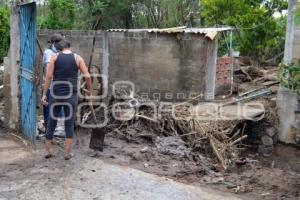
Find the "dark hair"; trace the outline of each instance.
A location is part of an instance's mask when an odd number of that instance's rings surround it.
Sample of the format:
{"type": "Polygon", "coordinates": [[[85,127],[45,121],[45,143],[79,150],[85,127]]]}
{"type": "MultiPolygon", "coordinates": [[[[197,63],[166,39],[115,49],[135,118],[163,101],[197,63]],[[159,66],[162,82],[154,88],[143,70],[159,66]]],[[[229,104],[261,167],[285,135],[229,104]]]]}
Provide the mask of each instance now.
{"type": "Polygon", "coordinates": [[[56,49],[60,51],[61,51],[65,48],[70,48],[71,47],[71,43],[68,41],[64,39],[54,44],[56,49]]]}
{"type": "Polygon", "coordinates": [[[64,38],[63,34],[59,33],[56,33],[52,34],[49,41],[47,42],[50,43],[51,43],[51,44],[59,42],[64,39],[64,38]]]}

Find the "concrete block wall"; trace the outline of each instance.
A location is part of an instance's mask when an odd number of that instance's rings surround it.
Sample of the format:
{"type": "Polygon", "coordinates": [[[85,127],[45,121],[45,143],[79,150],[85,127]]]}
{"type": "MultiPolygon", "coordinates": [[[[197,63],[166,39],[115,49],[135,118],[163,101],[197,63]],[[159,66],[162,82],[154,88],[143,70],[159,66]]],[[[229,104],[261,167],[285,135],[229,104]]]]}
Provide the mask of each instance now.
{"type": "Polygon", "coordinates": [[[109,82],[109,90],[113,89],[111,85],[117,81],[131,81],[135,86],[135,90],[145,98],[153,99],[157,99],[169,101],[177,101],[184,100],[202,93],[207,99],[214,97],[215,75],[215,64],[217,49],[217,42],[208,39],[201,35],[183,34],[168,34],[141,32],[108,32],[107,36],[109,57],[109,68],[108,72],[109,82]]]}
{"type": "MultiPolygon", "coordinates": [[[[103,31],[92,31],[70,30],[39,30],[37,33],[38,44],[39,42],[40,46],[37,46],[37,75],[39,78],[39,85],[41,86],[43,81],[43,67],[42,61],[43,51],[47,48],[49,48],[49,44],[48,41],[50,37],[53,33],[60,33],[64,34],[67,40],[71,42],[71,47],[73,51],[83,57],[87,66],[88,66],[91,60],[91,67],[94,68],[100,69],[102,65],[102,53],[103,31]],[[94,44],[94,51],[92,50],[94,44]],[[42,51],[40,50],[41,46],[42,51]]],[[[42,88],[43,87],[39,87],[37,97],[38,105],[42,104],[40,103],[42,88]]],[[[95,95],[99,92],[94,91],[95,95]]]]}
{"type": "MultiPolygon", "coordinates": [[[[82,56],[86,63],[88,65],[91,55],[92,55],[92,65],[99,67],[101,66],[102,62],[101,63],[102,57],[101,59],[102,49],[102,41],[103,31],[91,31],[71,30],[39,30],[37,34],[38,39],[40,44],[43,51],[47,48],[48,48],[49,44],[47,43],[52,33],[61,33],[65,35],[66,39],[70,41],[71,42],[73,51],[78,54],[82,56]],[[94,37],[95,37],[95,39],[94,52],[92,53],[92,49],[94,37]]],[[[38,46],[37,48],[38,56],[41,57],[42,53],[38,50],[38,46]]]]}
{"type": "Polygon", "coordinates": [[[173,101],[184,100],[203,93],[203,98],[210,99],[214,99],[215,87],[216,65],[217,50],[218,46],[216,40],[211,41],[202,35],[190,34],[168,34],[141,32],[114,32],[92,31],[68,31],[40,30],[38,33],[38,38],[43,50],[48,46],[47,42],[51,34],[57,32],[62,32],[72,44],[72,49],[83,57],[88,64],[91,55],[94,35],[95,35],[95,47],[93,55],[92,64],[100,68],[101,73],[108,77],[108,83],[103,87],[108,88],[108,93],[112,95],[112,87],[115,82],[120,81],[131,81],[135,86],[135,91],[139,94],[146,98],[154,99],[159,97],[160,100],[173,101]]]}
{"type": "Polygon", "coordinates": [[[280,119],[279,136],[279,140],[286,143],[293,143],[300,144],[300,113],[299,115],[300,109],[300,96],[297,94],[293,92],[283,88],[281,88],[278,92],[277,102],[278,112],[280,119]]]}

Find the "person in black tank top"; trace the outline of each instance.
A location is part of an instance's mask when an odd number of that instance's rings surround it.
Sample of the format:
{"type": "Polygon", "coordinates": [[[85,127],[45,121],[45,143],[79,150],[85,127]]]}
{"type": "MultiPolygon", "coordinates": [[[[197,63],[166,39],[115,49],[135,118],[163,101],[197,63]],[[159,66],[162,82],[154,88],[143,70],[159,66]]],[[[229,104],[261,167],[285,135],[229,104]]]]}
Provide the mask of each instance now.
{"type": "Polygon", "coordinates": [[[50,114],[48,122],[48,127],[46,133],[46,139],[45,144],[46,154],[45,158],[49,158],[53,156],[51,151],[52,141],[57,122],[61,109],[65,110],[64,111],[65,119],[65,129],[66,133],[65,148],[65,159],[68,160],[72,157],[73,134],[74,130],[75,116],[77,105],[78,98],[77,94],[77,90],[78,70],[84,75],[88,91],[88,95],[91,96],[92,94],[92,85],[90,75],[84,61],[81,56],[73,53],[70,49],[70,42],[63,40],[57,44],[61,46],[62,51],[54,56],[52,57],[47,70],[44,88],[44,91],[47,91],[52,81],[51,93],[51,97],[48,104],[47,100],[48,101],[46,93],[43,94],[42,101],[43,105],[48,105],[49,103],[50,114]]]}

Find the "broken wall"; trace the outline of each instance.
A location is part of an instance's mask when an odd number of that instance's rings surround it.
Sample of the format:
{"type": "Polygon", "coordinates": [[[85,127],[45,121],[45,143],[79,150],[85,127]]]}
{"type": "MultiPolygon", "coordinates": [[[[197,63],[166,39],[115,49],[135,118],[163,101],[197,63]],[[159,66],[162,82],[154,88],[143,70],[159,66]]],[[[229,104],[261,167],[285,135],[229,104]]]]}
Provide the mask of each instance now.
{"type": "Polygon", "coordinates": [[[216,72],[216,89],[215,93],[216,95],[225,94],[230,94],[232,89],[233,79],[233,59],[230,57],[222,57],[217,59],[216,72]]]}

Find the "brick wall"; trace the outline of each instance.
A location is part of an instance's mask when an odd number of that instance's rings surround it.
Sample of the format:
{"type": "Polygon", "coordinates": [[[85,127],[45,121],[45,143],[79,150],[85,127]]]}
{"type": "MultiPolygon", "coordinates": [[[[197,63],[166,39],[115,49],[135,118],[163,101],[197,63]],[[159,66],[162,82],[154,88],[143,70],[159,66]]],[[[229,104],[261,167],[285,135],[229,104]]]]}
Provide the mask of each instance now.
{"type": "Polygon", "coordinates": [[[216,93],[219,94],[224,94],[230,92],[232,81],[232,58],[228,57],[223,57],[225,58],[219,58],[217,59],[216,74],[216,93]]]}

